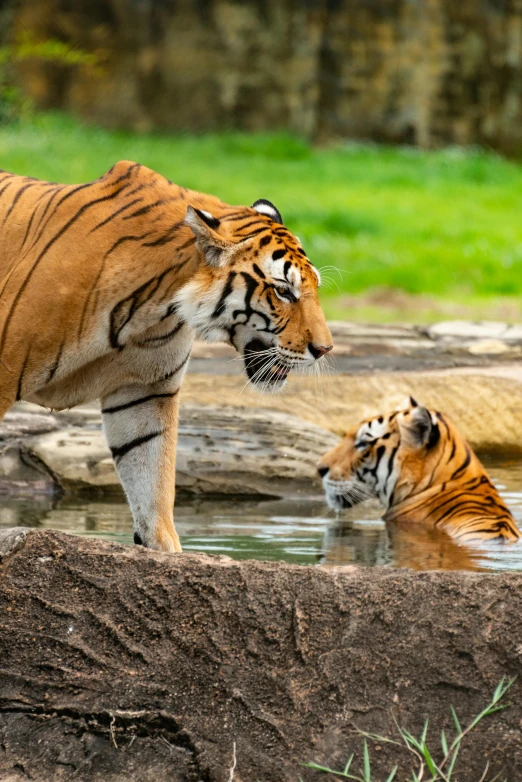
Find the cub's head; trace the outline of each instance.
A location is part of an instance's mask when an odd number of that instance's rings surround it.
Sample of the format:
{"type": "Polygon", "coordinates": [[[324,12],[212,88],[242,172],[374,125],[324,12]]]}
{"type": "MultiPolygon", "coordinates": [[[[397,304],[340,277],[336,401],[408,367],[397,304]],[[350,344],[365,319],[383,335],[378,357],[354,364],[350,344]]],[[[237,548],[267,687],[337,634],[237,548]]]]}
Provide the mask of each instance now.
{"type": "Polygon", "coordinates": [[[225,341],[233,345],[244,358],[246,372],[251,381],[263,388],[277,389],[283,386],[291,368],[309,366],[332,349],[332,338],[318,299],[319,273],[309,261],[297,238],[284,227],[278,210],[269,201],[259,200],[250,208],[217,207],[215,215],[205,210],[188,207],[185,222],[195,236],[198,249],[206,261],[177,295],[177,308],[181,316],[207,341],[225,341]]]}
{"type": "Polygon", "coordinates": [[[409,397],[403,405],[389,415],[380,415],[362,422],[359,426],[347,433],[339,444],[322,458],[317,467],[322,478],[328,504],[335,510],[351,507],[368,498],[378,498],[386,509],[416,492],[427,488],[441,478],[440,471],[446,471],[449,480],[452,461],[464,451],[464,459],[469,448],[463,439],[442,415],[419,405],[413,398],[409,397]],[[448,463],[440,458],[447,444],[449,444],[448,463]]]}

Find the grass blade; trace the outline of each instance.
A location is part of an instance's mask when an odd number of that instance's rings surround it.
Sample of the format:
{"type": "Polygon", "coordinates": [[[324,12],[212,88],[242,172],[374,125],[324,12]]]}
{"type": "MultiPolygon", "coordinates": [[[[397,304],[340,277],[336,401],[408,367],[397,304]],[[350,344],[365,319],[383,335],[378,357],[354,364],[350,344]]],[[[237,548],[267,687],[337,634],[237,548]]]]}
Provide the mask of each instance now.
{"type": "Polygon", "coordinates": [[[462,729],[453,705],[450,705],[450,710],[459,736],[459,738],[462,733],[462,729]]]}
{"type": "Polygon", "coordinates": [[[449,751],[446,737],[444,729],[442,729],[441,734],[441,745],[444,756],[445,757],[447,756],[449,751]]]}
{"type": "Polygon", "coordinates": [[[364,767],[364,778],[365,782],[371,782],[371,773],[370,760],[368,746],[366,739],[364,745],[363,759],[364,767]]]}
{"type": "Polygon", "coordinates": [[[354,757],[354,753],[353,752],[346,764],[344,769],[343,773],[346,774],[348,773],[352,763],[354,757]]]}

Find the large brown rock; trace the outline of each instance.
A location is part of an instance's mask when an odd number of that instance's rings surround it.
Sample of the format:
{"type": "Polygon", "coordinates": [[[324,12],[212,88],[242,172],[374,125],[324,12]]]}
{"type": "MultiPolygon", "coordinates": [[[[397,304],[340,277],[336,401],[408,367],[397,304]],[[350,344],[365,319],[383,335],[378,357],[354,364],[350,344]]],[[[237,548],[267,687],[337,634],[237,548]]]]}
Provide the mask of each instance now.
{"type": "MultiPolygon", "coordinates": [[[[418,735],[429,715],[431,742],[437,746],[441,728],[452,731],[451,703],[465,725],[485,705],[499,680],[519,673],[522,657],[522,576],[380,570],[376,569],[328,569],[232,560],[201,555],[172,556],[54,533],[0,530],[0,780],[119,782],[128,779],[159,782],[291,782],[323,779],[300,765],[309,759],[342,767],[353,750],[362,753],[354,728],[397,737],[394,719],[418,735]],[[232,776],[234,746],[237,764],[232,776]]],[[[478,782],[487,761],[490,772],[514,782],[522,777],[522,682],[518,678],[509,695],[510,707],[483,722],[463,743],[458,782],[478,782]]],[[[377,780],[399,762],[398,780],[409,780],[413,759],[394,745],[380,743],[372,752],[377,780]]]]}

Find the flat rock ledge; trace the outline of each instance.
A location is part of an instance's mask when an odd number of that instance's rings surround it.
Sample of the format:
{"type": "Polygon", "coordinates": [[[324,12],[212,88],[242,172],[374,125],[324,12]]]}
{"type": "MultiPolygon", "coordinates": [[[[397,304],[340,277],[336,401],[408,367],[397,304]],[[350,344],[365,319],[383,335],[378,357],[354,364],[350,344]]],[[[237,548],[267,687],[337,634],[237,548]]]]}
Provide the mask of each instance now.
{"type": "MultiPolygon", "coordinates": [[[[406,570],[303,567],[193,554],[174,556],[51,532],[19,530],[0,531],[0,780],[14,782],[18,780],[200,782],[311,782],[324,778],[300,765],[310,759],[340,769],[353,751],[361,758],[362,743],[355,728],[397,738],[395,719],[418,736],[428,715],[433,737],[452,730],[450,703],[464,725],[483,708],[501,678],[519,674],[522,657],[522,575],[484,575],[446,572],[416,573],[406,570]]],[[[510,707],[483,721],[463,743],[458,782],[478,782],[488,761],[490,775],[513,780],[522,779],[522,681],[519,676],[509,694],[510,707]]],[[[371,751],[376,778],[381,779],[399,762],[398,780],[410,779],[411,759],[401,748],[381,743],[371,751]]]]}
{"type": "MultiPolygon", "coordinates": [[[[338,436],[288,413],[260,408],[244,409],[213,405],[184,405],[179,428],[177,462],[177,489],[179,493],[217,495],[259,495],[279,497],[290,492],[297,495],[314,487],[319,493],[320,487],[315,465],[321,455],[338,441],[338,436]]],[[[0,422],[0,492],[46,492],[56,489],[71,493],[88,491],[103,494],[115,494],[123,492],[112,459],[101,429],[101,416],[97,406],[90,405],[57,415],[43,413],[34,405],[20,404],[0,422]]]]}

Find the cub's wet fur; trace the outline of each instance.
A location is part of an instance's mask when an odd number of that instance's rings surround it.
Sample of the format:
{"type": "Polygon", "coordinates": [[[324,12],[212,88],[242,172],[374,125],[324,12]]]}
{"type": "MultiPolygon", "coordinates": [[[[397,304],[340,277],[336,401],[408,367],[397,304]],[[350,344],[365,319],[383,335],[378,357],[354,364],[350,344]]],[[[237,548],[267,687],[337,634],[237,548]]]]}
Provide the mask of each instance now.
{"type": "Polygon", "coordinates": [[[391,522],[423,523],[443,530],[457,540],[466,543],[496,540],[511,542],[519,539],[521,534],[509,510],[500,497],[476,455],[446,416],[421,406],[411,396],[402,407],[387,415],[380,415],[364,421],[345,435],[341,443],[324,456],[318,466],[329,506],[336,510],[351,507],[368,498],[377,497],[385,508],[384,520],[391,522]]]}

